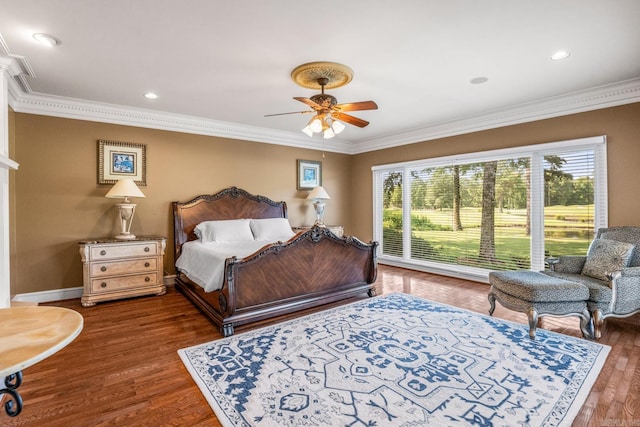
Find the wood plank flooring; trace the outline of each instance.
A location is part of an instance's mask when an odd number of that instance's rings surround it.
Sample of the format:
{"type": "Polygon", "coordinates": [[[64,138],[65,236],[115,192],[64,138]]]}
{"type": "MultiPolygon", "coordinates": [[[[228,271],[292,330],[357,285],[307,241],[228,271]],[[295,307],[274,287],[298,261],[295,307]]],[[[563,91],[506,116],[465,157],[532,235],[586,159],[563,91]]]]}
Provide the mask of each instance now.
{"type": "MultiPolygon", "coordinates": [[[[145,297],[102,303],[90,308],[83,308],[78,299],[46,304],[71,308],[81,313],[85,320],[84,330],[74,342],[56,354],[24,371],[24,381],[20,389],[24,402],[23,412],[15,419],[0,411],[0,426],[221,426],[177,355],[178,349],[221,338],[220,332],[181,294],[171,287],[166,295],[145,297]]],[[[640,426],[640,315],[624,319],[607,319],[601,343],[613,347],[605,365],[575,421],[573,426],[640,426]]],[[[378,293],[404,292],[486,314],[489,306],[486,296],[489,287],[484,284],[380,265],[378,276],[378,293]]],[[[561,318],[543,317],[542,327],[568,335],[581,336],[577,317],[561,318]]],[[[494,316],[526,324],[526,315],[507,310],[498,304],[494,316]]],[[[240,334],[247,327],[236,329],[240,334]]]]}

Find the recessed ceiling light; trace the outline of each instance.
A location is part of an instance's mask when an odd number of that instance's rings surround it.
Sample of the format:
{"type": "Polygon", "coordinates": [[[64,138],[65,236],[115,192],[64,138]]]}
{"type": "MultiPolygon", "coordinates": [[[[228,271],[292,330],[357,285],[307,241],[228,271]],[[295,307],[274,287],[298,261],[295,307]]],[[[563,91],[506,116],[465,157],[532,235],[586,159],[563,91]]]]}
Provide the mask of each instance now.
{"type": "Polygon", "coordinates": [[[48,34],[42,33],[35,33],[34,35],[33,33],[33,38],[41,44],[50,47],[56,46],[61,44],[61,41],[54,37],[48,34]]]}
{"type": "Polygon", "coordinates": [[[552,60],[562,60],[567,58],[571,55],[570,52],[569,52],[565,50],[562,50],[555,52],[551,57],[552,60]]]}
{"type": "Polygon", "coordinates": [[[148,99],[157,99],[158,97],[158,95],[152,92],[149,92],[144,94],[144,96],[148,99]]]}
{"type": "Polygon", "coordinates": [[[482,84],[487,82],[488,80],[488,78],[484,77],[477,77],[470,80],[471,85],[472,84],[482,84]]]}

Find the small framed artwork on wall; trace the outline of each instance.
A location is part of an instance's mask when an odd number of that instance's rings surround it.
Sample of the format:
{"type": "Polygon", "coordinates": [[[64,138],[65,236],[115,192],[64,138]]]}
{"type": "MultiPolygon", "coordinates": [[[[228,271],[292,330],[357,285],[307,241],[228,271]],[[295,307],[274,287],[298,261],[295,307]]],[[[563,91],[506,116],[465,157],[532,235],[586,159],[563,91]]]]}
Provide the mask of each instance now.
{"type": "Polygon", "coordinates": [[[98,184],[115,184],[119,179],[128,178],[134,180],[137,185],[146,186],[146,145],[140,144],[103,140],[98,140],[98,184]]]}
{"type": "Polygon", "coordinates": [[[297,190],[310,190],[317,186],[322,185],[322,163],[318,161],[302,160],[297,160],[297,190]]]}

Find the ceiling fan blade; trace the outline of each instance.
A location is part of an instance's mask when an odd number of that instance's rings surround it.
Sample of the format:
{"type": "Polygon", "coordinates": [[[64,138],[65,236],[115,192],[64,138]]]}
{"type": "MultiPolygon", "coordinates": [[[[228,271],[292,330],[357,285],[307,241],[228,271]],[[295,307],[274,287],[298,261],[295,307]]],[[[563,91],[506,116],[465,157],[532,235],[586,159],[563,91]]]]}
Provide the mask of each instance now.
{"type": "Polygon", "coordinates": [[[321,110],[323,107],[315,102],[308,98],[302,97],[296,97],[292,98],[303,103],[311,107],[315,110],[321,110]]]}
{"type": "Polygon", "coordinates": [[[377,104],[373,101],[361,101],[363,102],[348,103],[335,105],[333,108],[338,111],[344,112],[347,111],[370,110],[374,110],[378,108],[377,104]]]}
{"type": "Polygon", "coordinates": [[[313,113],[316,111],[305,110],[307,111],[288,112],[284,113],[280,113],[264,115],[264,117],[268,117],[284,115],[295,114],[300,114],[313,113]]]}
{"type": "Polygon", "coordinates": [[[335,119],[346,122],[346,123],[357,126],[362,128],[368,126],[369,122],[347,114],[339,112],[332,112],[331,114],[335,119]]]}

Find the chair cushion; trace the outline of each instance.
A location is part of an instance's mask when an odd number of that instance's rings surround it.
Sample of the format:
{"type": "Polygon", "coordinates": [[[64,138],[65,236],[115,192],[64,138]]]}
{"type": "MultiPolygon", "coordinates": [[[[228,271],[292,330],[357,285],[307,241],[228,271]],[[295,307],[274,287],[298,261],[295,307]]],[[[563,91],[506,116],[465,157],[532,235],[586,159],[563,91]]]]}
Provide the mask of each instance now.
{"type": "Polygon", "coordinates": [[[597,279],[586,275],[549,271],[545,271],[544,274],[554,277],[582,284],[588,288],[589,292],[589,301],[606,303],[610,303],[612,296],[612,290],[609,286],[609,282],[597,279]]]}
{"type": "Polygon", "coordinates": [[[607,274],[621,269],[628,266],[635,249],[634,244],[601,238],[593,240],[588,252],[586,261],[581,274],[603,280],[608,280],[607,274]]]}
{"type": "Polygon", "coordinates": [[[581,284],[555,277],[552,277],[538,272],[522,270],[523,271],[502,271],[489,273],[489,281],[491,285],[499,290],[512,296],[526,301],[535,302],[555,302],[586,301],[589,297],[589,292],[586,286],[581,284]]]}

